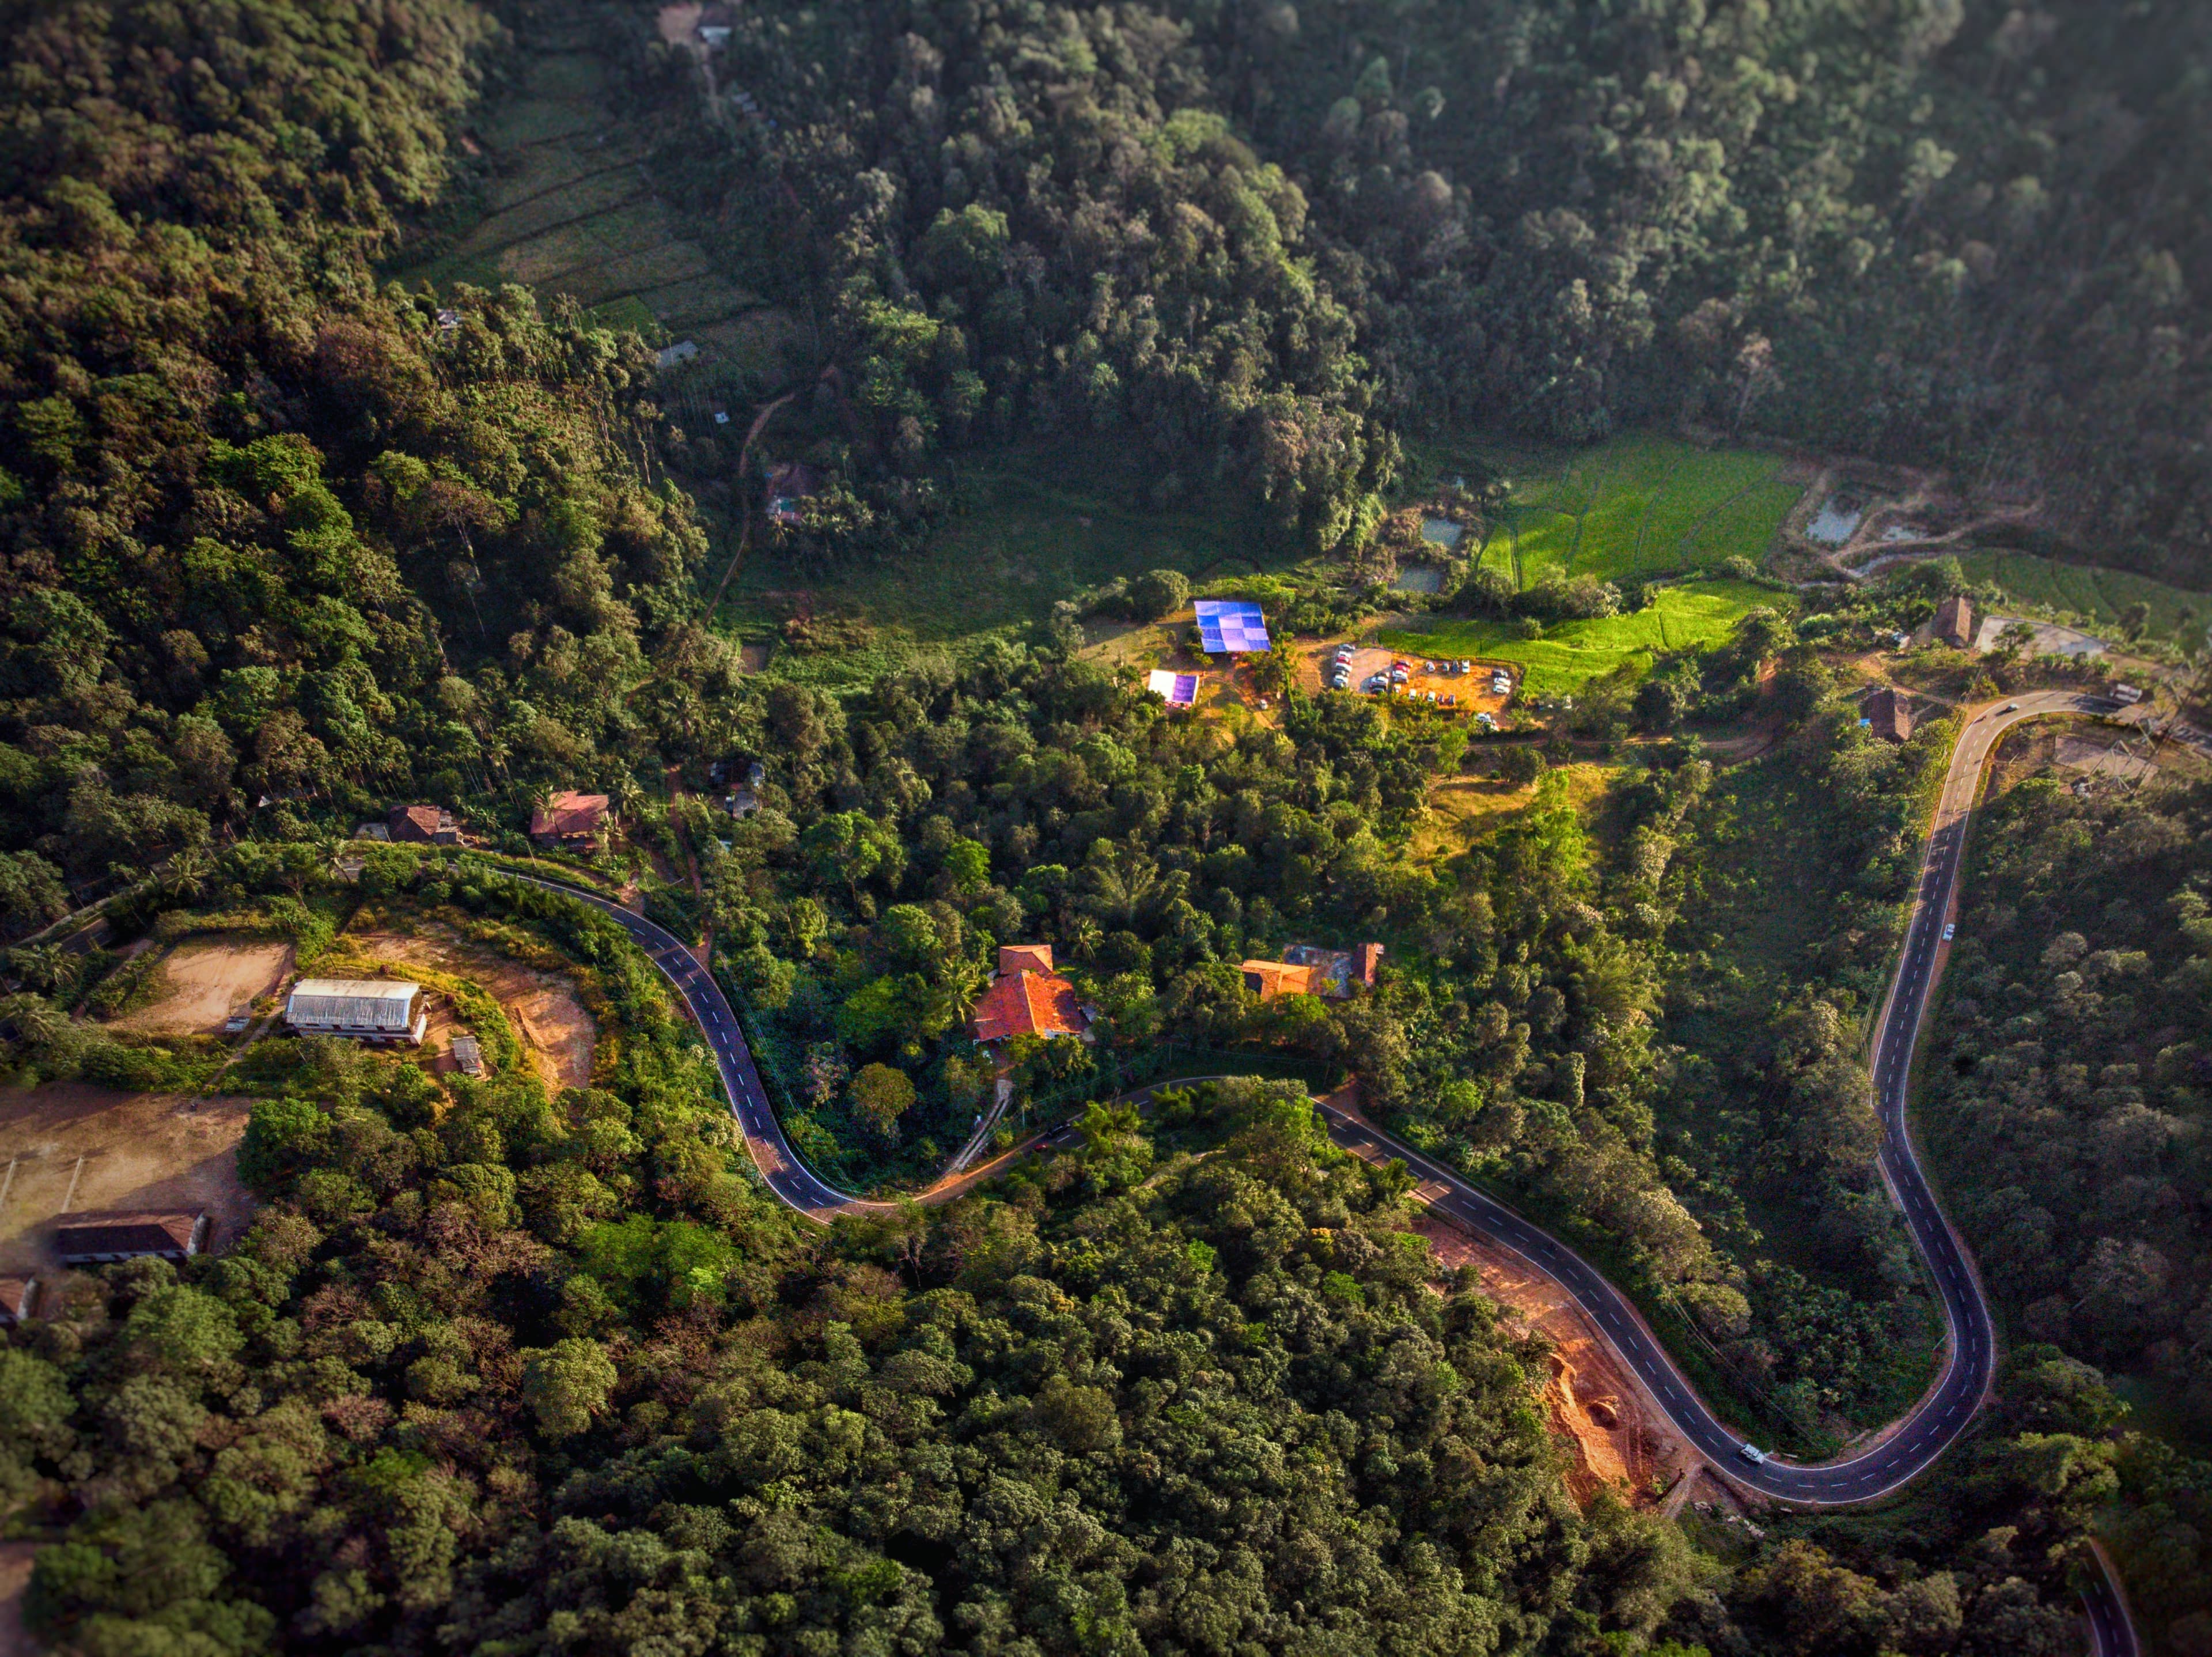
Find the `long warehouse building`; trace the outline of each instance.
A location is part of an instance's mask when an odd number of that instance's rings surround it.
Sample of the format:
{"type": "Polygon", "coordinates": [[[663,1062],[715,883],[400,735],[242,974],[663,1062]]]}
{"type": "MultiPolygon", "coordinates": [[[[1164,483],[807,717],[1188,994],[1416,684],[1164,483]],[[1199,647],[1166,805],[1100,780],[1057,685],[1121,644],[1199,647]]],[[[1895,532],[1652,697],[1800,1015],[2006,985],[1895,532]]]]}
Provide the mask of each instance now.
{"type": "Polygon", "coordinates": [[[286,1022],[296,1033],[328,1035],[374,1042],[404,1042],[420,1045],[427,1026],[427,1014],[421,1006],[421,986],[412,982],[340,979],[303,979],[295,987],[287,1002],[286,1022]]]}

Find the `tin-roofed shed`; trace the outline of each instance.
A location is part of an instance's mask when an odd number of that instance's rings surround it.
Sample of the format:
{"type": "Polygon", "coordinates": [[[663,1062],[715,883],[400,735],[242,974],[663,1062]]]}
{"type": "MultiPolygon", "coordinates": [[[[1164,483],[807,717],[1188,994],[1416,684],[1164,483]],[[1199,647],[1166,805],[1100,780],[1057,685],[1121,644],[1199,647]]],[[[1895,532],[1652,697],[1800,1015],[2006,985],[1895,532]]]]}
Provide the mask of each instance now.
{"type": "Polygon", "coordinates": [[[294,988],[286,1006],[286,1023],[298,1033],[331,1035],[376,1042],[401,1041],[420,1045],[427,1024],[427,1014],[420,1006],[421,987],[412,982],[338,979],[303,979],[294,988]]]}

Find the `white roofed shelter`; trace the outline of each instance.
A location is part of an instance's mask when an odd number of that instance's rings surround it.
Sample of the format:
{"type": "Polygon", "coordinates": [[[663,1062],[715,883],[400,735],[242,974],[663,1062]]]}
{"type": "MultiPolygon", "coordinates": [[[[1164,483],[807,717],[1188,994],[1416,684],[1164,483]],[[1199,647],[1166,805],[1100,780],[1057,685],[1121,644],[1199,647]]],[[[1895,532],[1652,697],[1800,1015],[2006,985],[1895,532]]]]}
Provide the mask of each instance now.
{"type": "Polygon", "coordinates": [[[420,1045],[427,1026],[427,1014],[420,1008],[421,986],[412,982],[343,979],[302,979],[293,989],[286,1007],[286,1024],[300,1034],[323,1034],[375,1042],[404,1042],[420,1045]]]}

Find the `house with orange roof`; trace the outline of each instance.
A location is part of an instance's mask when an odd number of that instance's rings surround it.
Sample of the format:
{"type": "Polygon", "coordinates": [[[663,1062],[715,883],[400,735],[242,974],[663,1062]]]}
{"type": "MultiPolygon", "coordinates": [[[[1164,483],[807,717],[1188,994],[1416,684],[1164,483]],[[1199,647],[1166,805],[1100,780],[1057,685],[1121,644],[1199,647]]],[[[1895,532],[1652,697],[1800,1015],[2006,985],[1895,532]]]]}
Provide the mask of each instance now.
{"type": "Polygon", "coordinates": [[[1282,961],[1244,960],[1238,967],[1246,988],[1264,1002],[1289,995],[1312,995],[1331,999],[1347,999],[1360,989],[1373,989],[1384,949],[1380,943],[1365,943],[1352,950],[1333,950],[1301,943],[1286,947],[1282,961]]]}
{"type": "Polygon", "coordinates": [[[1073,985],[1056,974],[1049,946],[1018,945],[1000,947],[998,974],[976,1006],[969,1027],[976,1042],[988,1046],[1021,1035],[1048,1039],[1068,1035],[1089,1040],[1090,1015],[1073,985]]]}
{"type": "Polygon", "coordinates": [[[534,810],[530,829],[532,838],[543,844],[574,848],[589,847],[606,823],[611,799],[605,794],[561,791],[534,810]]]}

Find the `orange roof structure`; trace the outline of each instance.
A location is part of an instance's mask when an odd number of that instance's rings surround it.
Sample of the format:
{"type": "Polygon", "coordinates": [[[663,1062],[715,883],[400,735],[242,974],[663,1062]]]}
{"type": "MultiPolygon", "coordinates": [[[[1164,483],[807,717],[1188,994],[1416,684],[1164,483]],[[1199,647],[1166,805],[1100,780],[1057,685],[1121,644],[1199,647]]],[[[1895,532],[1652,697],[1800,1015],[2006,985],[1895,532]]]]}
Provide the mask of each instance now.
{"type": "Polygon", "coordinates": [[[977,1042],[988,1044],[1025,1034],[1043,1038],[1084,1034],[1088,1020],[1073,985],[1056,976],[1024,969],[1000,975],[978,1002],[969,1026],[977,1042]]]}
{"type": "Polygon", "coordinates": [[[610,802],[607,795],[564,791],[556,794],[549,803],[534,810],[530,832],[535,838],[568,839],[587,837],[596,832],[605,819],[610,802]]]}
{"type": "Polygon", "coordinates": [[[1001,945],[998,951],[996,972],[1000,977],[1024,971],[1049,974],[1055,972],[1053,951],[1050,946],[1037,944],[1001,945]]]}
{"type": "Polygon", "coordinates": [[[1322,993],[1319,982],[1325,974],[1316,966],[1276,961],[1246,960],[1239,964],[1245,986],[1265,1001],[1288,995],[1322,993]]]}

